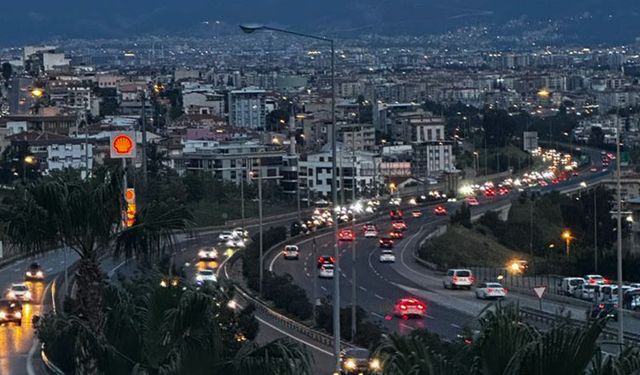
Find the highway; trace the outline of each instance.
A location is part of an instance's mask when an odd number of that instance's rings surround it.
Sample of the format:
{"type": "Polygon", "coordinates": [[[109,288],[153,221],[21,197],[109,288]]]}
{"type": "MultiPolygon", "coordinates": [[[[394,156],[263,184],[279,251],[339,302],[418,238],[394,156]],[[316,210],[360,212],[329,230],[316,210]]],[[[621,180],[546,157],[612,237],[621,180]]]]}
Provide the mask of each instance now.
{"type": "MultiPolygon", "coordinates": [[[[390,331],[405,333],[417,328],[425,328],[447,337],[453,337],[467,324],[474,322],[477,315],[487,302],[474,300],[469,291],[446,291],[442,289],[440,275],[430,272],[413,261],[412,253],[416,245],[444,218],[435,216],[430,209],[424,209],[424,217],[417,219],[408,218],[409,227],[404,239],[396,242],[395,249],[398,261],[394,264],[379,264],[377,239],[357,239],[356,263],[351,262],[350,243],[341,243],[341,286],[342,306],[348,306],[351,302],[351,271],[354,266],[357,272],[357,303],[370,313],[370,318],[378,321],[390,331]],[[391,312],[396,300],[410,295],[416,296],[428,302],[427,318],[420,320],[385,319],[391,312]]],[[[0,269],[0,291],[4,291],[13,283],[22,281],[27,267],[33,260],[38,261],[46,272],[44,283],[29,284],[34,297],[34,303],[24,305],[23,326],[5,325],[0,326],[0,374],[31,375],[44,373],[30,318],[48,311],[51,302],[50,293],[55,276],[64,270],[64,252],[55,251],[30,259],[19,260],[0,269]]],[[[332,254],[332,234],[318,236],[316,242],[317,254],[312,253],[312,241],[308,237],[301,245],[302,258],[298,261],[285,261],[274,254],[264,262],[267,266],[271,265],[276,273],[290,273],[299,285],[306,289],[311,298],[314,294],[313,285],[316,255],[332,254]]],[[[179,243],[175,263],[186,267],[190,278],[198,267],[219,267],[219,263],[202,264],[196,261],[198,249],[203,246],[211,246],[216,243],[217,231],[212,231],[188,241],[179,243]]],[[[269,323],[259,317],[261,324],[260,341],[267,341],[278,337],[289,336],[304,342],[311,348],[316,362],[316,373],[325,373],[329,367],[324,364],[330,363],[330,349],[317,347],[308,341],[269,323]]],[[[577,186],[583,181],[588,183],[606,177],[610,172],[586,173],[581,176],[540,190],[567,189],[577,186]]],[[[135,263],[109,258],[102,262],[103,270],[110,275],[116,270],[128,276],[137,269],[135,263]]],[[[332,286],[331,280],[317,280],[317,297],[330,298],[332,286]]],[[[537,301],[529,296],[512,294],[510,299],[519,298],[522,304],[537,306],[537,301]]],[[[484,212],[494,206],[481,198],[481,206],[472,209],[472,213],[484,212]]],[[[375,220],[381,230],[388,230],[389,222],[388,215],[375,220]]],[[[265,227],[290,224],[291,218],[264,224],[265,227]]],[[[68,251],[68,265],[79,259],[75,253],[68,251]]],[[[545,310],[554,310],[559,306],[548,301],[545,305],[545,310]]],[[[453,213],[458,203],[448,203],[449,212],[453,213]]],[[[582,310],[576,311],[575,317],[582,317],[582,310]]],[[[490,201],[498,201],[506,198],[498,196],[490,201]]],[[[253,225],[248,228],[255,233],[257,226],[253,225]]],[[[227,254],[223,255],[218,262],[224,262],[227,254]]],[[[593,150],[594,160],[600,159],[593,150]]],[[[356,233],[361,234],[359,226],[356,233]]]]}

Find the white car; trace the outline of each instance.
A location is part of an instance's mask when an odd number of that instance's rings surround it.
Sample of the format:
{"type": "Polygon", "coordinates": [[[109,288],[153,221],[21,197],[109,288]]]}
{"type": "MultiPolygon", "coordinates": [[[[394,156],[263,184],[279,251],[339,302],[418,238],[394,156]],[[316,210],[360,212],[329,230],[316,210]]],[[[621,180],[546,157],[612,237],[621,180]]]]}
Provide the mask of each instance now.
{"type": "Polygon", "coordinates": [[[219,240],[224,241],[234,240],[236,237],[233,232],[229,231],[224,231],[219,234],[218,237],[219,240]]]}
{"type": "Polygon", "coordinates": [[[233,235],[237,238],[240,239],[244,239],[248,238],[249,233],[245,229],[241,227],[237,227],[232,230],[233,235]]]}
{"type": "Polygon", "coordinates": [[[242,239],[233,238],[228,240],[224,243],[227,248],[236,248],[234,249],[244,248],[245,246],[245,241],[242,239]]]}
{"type": "Polygon", "coordinates": [[[500,283],[494,282],[483,282],[478,284],[475,291],[476,298],[487,299],[495,298],[498,299],[502,299],[506,297],[507,291],[500,283]]]}
{"type": "Polygon", "coordinates": [[[283,255],[284,259],[298,260],[299,258],[299,247],[296,245],[286,245],[283,251],[283,255]]]}
{"type": "Polygon", "coordinates": [[[26,284],[22,283],[13,283],[9,289],[6,294],[6,298],[9,300],[17,300],[25,302],[28,302],[32,300],[32,295],[28,288],[26,284]]]}
{"type": "Polygon", "coordinates": [[[200,261],[216,261],[218,258],[218,253],[216,249],[214,248],[202,248],[198,253],[199,262],[200,261]]]}
{"type": "Polygon", "coordinates": [[[596,274],[589,274],[584,276],[584,278],[587,284],[594,285],[602,285],[606,284],[606,281],[604,277],[600,275],[596,274]]]}
{"type": "Polygon", "coordinates": [[[332,264],[324,264],[319,268],[318,275],[321,278],[333,278],[334,276],[334,265],[332,264]]]}
{"type": "Polygon", "coordinates": [[[367,238],[377,238],[378,236],[378,231],[370,228],[364,231],[364,237],[367,238]]]}
{"type": "Polygon", "coordinates": [[[588,284],[582,284],[575,288],[572,295],[576,298],[589,301],[593,301],[597,292],[596,289],[600,289],[598,285],[588,284]]]}
{"type": "Polygon", "coordinates": [[[457,288],[463,288],[470,289],[474,283],[475,279],[470,269],[448,269],[447,274],[443,280],[443,287],[452,289],[457,288]]]}
{"type": "Polygon", "coordinates": [[[387,249],[383,249],[380,255],[379,260],[381,263],[394,263],[396,259],[395,255],[393,251],[394,250],[387,249]]]}
{"type": "Polygon", "coordinates": [[[209,282],[214,282],[214,284],[217,280],[215,273],[212,269],[204,269],[198,271],[195,278],[197,284],[203,284],[209,282]]]}

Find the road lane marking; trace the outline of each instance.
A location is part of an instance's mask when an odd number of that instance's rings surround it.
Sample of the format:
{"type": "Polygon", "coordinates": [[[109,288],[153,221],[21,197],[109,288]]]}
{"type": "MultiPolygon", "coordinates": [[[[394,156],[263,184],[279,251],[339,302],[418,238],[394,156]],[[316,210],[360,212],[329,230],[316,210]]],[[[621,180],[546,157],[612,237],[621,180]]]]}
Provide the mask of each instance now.
{"type": "Polygon", "coordinates": [[[367,292],[367,289],[362,286],[359,286],[359,290],[360,289],[363,291],[367,292]]]}
{"type": "Polygon", "coordinates": [[[415,327],[413,327],[403,323],[400,323],[400,326],[407,329],[414,330],[415,330],[415,327]]]}
{"type": "Polygon", "coordinates": [[[269,267],[269,272],[273,272],[273,268],[276,261],[282,256],[282,252],[278,252],[278,253],[271,261],[269,267]]]}
{"type": "Polygon", "coordinates": [[[326,292],[328,292],[327,288],[323,286],[321,286],[321,289],[326,292]]]}
{"type": "MultiPolygon", "coordinates": [[[[37,335],[34,335],[33,343],[27,355],[26,366],[26,370],[28,375],[36,375],[36,372],[34,368],[33,362],[33,358],[40,345],[38,340],[37,335]]],[[[44,290],[42,298],[41,303],[44,307],[44,301],[50,287],[52,291],[52,302],[54,309],[54,314],[56,310],[55,307],[55,298],[54,294],[55,286],[52,286],[57,278],[54,278],[53,282],[48,283],[44,290]]]]}
{"type": "Polygon", "coordinates": [[[375,312],[371,312],[371,315],[376,316],[376,317],[384,319],[384,316],[380,314],[375,312]]]}
{"type": "Polygon", "coordinates": [[[378,294],[374,294],[375,297],[381,300],[384,300],[384,298],[378,294]]]}
{"type": "Polygon", "coordinates": [[[462,329],[462,327],[454,323],[451,323],[450,326],[458,329],[462,329]]]}

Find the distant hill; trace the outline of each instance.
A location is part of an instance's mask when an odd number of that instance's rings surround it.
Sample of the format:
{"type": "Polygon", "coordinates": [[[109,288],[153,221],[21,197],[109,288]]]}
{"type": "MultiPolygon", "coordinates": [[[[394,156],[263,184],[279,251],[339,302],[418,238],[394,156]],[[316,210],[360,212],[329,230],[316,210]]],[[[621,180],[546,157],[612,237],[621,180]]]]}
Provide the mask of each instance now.
{"type": "MultiPolygon", "coordinates": [[[[0,45],[17,45],[28,42],[38,42],[56,37],[123,37],[139,34],[187,34],[203,30],[230,31],[232,25],[248,21],[275,24],[311,31],[332,33],[349,36],[365,33],[394,34],[422,34],[446,31],[467,25],[484,24],[499,28],[511,21],[518,21],[514,26],[522,28],[540,27],[539,23],[547,20],[560,21],[561,27],[558,31],[569,39],[587,42],[628,42],[640,35],[640,1],[636,0],[361,0],[116,0],[86,1],[82,0],[32,0],[23,2],[7,1],[0,6],[0,45]]],[[[505,32],[518,32],[511,23],[505,32]]]]}

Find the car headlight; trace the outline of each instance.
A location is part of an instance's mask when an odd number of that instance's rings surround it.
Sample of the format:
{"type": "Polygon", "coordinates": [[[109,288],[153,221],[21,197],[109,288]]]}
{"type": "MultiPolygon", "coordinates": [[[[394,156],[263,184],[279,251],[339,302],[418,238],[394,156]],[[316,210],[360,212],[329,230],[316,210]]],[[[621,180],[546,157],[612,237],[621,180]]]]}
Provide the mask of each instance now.
{"type": "Polygon", "coordinates": [[[25,291],[24,297],[28,299],[30,299],[32,297],[31,292],[27,291],[26,293],[25,291]]]}
{"type": "Polygon", "coordinates": [[[15,298],[15,293],[11,291],[7,293],[7,297],[11,299],[15,298]]]}
{"type": "Polygon", "coordinates": [[[208,254],[204,251],[200,251],[198,254],[199,257],[202,258],[206,257],[207,255],[208,254]]]}
{"type": "Polygon", "coordinates": [[[356,363],[354,359],[349,358],[349,359],[346,360],[344,364],[346,369],[352,370],[356,368],[356,363]]]}
{"type": "Polygon", "coordinates": [[[5,311],[0,311],[0,319],[5,319],[7,315],[5,311]]]}
{"type": "Polygon", "coordinates": [[[375,371],[379,371],[381,368],[381,363],[379,359],[377,358],[375,358],[371,360],[369,366],[371,370],[375,371]]]}
{"type": "Polygon", "coordinates": [[[200,275],[197,275],[196,278],[197,281],[202,281],[203,279],[204,278],[200,275]]]}
{"type": "Polygon", "coordinates": [[[33,274],[29,271],[27,271],[26,274],[27,277],[31,277],[32,275],[33,274]]]}
{"type": "Polygon", "coordinates": [[[37,271],[36,276],[37,277],[43,277],[43,272],[41,271],[37,271]]]}
{"type": "Polygon", "coordinates": [[[21,318],[22,316],[21,312],[20,311],[16,311],[18,312],[14,312],[16,313],[14,314],[16,318],[21,318]]]}

